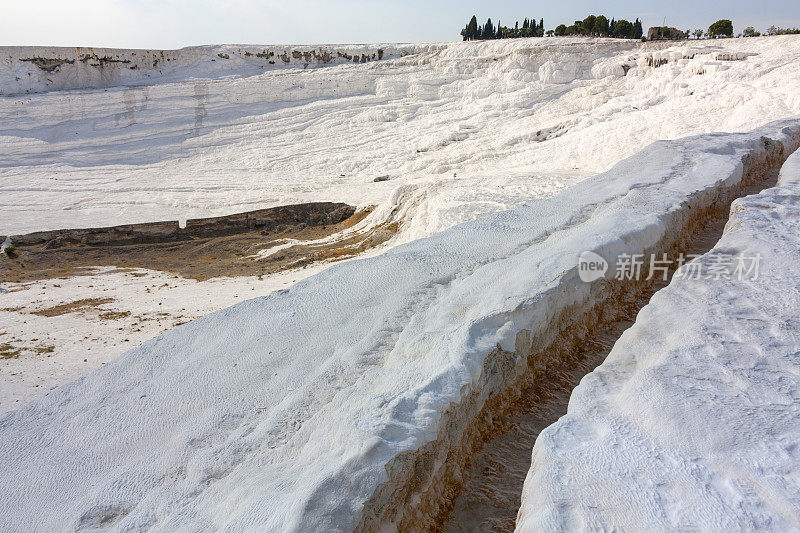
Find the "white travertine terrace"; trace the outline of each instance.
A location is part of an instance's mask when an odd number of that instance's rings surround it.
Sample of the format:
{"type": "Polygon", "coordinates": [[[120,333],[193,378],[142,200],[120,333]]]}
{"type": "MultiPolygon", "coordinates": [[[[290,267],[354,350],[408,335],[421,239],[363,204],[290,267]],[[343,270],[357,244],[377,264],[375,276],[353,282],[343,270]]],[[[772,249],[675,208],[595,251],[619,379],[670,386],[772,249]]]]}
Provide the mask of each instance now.
{"type": "Polygon", "coordinates": [[[658,293],[639,314],[635,324],[623,334],[603,364],[584,378],[571,396],[568,413],[539,436],[533,451],[533,461],[525,485],[516,528],[519,532],[565,530],[732,531],[736,530],[785,531],[800,528],[800,422],[800,293],[798,289],[800,246],[800,153],[796,152],[783,166],[777,186],[735,201],[722,240],[698,261],[705,269],[698,280],[695,266],[658,293]],[[760,257],[758,279],[716,279],[709,269],[720,256],[760,257]]]}
{"type": "Polygon", "coordinates": [[[656,143],[607,172],[556,195],[454,227],[429,238],[393,248],[380,256],[336,265],[289,288],[219,311],[163,334],[80,379],[59,388],[0,419],[0,529],[88,529],[102,525],[121,530],[148,528],[166,530],[209,527],[233,530],[343,530],[422,519],[439,505],[438,475],[448,484],[443,457],[455,458],[476,414],[528,372],[527,358],[589,312],[615,303],[603,280],[588,285],[577,278],[577,255],[588,248],[612,260],[620,254],[664,249],[678,242],[691,222],[731,196],[743,182],[763,176],[800,143],[800,122],[788,119],[745,134],[714,134],[656,143]],[[416,477],[415,457],[429,466],[427,484],[416,477]]]}

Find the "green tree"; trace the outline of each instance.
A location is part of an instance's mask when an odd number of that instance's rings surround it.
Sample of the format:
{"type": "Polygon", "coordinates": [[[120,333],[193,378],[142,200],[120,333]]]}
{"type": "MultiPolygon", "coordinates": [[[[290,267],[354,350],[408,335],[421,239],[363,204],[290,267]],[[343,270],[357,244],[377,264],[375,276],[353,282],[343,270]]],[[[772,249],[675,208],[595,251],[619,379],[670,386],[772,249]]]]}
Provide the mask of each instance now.
{"type": "Polygon", "coordinates": [[[598,15],[595,20],[592,32],[597,35],[603,36],[609,34],[609,22],[607,18],[602,15],[598,15]]]}
{"type": "Polygon", "coordinates": [[[473,15],[466,28],[462,31],[462,35],[465,41],[468,40],[473,40],[479,38],[477,18],[473,15]]]}
{"type": "MultiPolygon", "coordinates": [[[[482,39],[498,39],[516,37],[540,37],[553,35],[557,36],[574,35],[611,36],[619,38],[634,39],[642,38],[643,30],[641,21],[637,18],[634,23],[622,19],[618,21],[612,18],[610,22],[605,15],[589,15],[585,19],[575,21],[574,24],[568,26],[561,24],[552,30],[545,30],[543,17],[539,19],[538,24],[535,18],[525,18],[521,26],[518,20],[512,28],[502,26],[499,22],[496,27],[489,18],[484,26],[478,25],[476,17],[472,17],[467,25],[460,33],[465,40],[482,39]]],[[[776,28],[775,31],[787,32],[790,30],[781,30],[776,28]]]]}
{"type": "Polygon", "coordinates": [[[596,20],[596,16],[590,15],[584,19],[581,24],[581,28],[583,29],[583,33],[589,35],[593,34],[594,27],[596,20]]]}
{"type": "Polygon", "coordinates": [[[633,39],[640,39],[643,35],[643,29],[641,21],[637,18],[634,23],[633,25],[632,36],[633,39]]]}
{"type": "Polygon", "coordinates": [[[732,37],[734,32],[732,22],[727,19],[722,19],[717,21],[710,26],[708,31],[709,37],[713,38],[718,37],[732,37]]]}
{"type": "Polygon", "coordinates": [[[796,28],[785,28],[775,27],[774,25],[769,27],[766,34],[772,36],[779,35],[800,34],[800,29],[796,28]]]}
{"type": "Polygon", "coordinates": [[[619,19],[615,24],[613,31],[613,36],[619,38],[630,38],[633,32],[633,24],[628,21],[624,19],[619,19]]]}
{"type": "Polygon", "coordinates": [[[747,27],[743,32],[743,36],[746,37],[757,37],[761,35],[760,33],[756,31],[753,27],[747,27]]]}
{"type": "Polygon", "coordinates": [[[494,39],[495,33],[494,27],[492,23],[491,18],[489,18],[484,26],[481,38],[487,40],[494,39]]]}

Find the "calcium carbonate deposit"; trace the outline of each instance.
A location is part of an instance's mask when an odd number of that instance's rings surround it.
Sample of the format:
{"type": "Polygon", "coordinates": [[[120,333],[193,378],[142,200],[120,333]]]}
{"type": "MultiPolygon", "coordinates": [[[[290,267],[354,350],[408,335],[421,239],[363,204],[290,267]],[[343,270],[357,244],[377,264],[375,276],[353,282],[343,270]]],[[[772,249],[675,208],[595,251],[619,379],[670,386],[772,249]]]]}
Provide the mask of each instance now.
{"type": "MultiPolygon", "coordinates": [[[[610,257],[668,246],[691,217],[711,207],[739,182],[780,162],[800,141],[800,124],[795,120],[771,125],[750,134],[702,136],[681,141],[657,143],[602,175],[569,188],[556,196],[482,218],[396,248],[374,258],[337,265],[290,288],[222,310],[172,330],[132,350],[115,361],[2,417],[0,439],[0,519],[3,528],[88,529],[102,524],[121,529],[194,529],[203,527],[271,530],[348,529],[414,521],[419,497],[406,492],[410,479],[421,474],[404,458],[423,447],[443,458],[458,447],[473,418],[491,395],[502,391],[524,372],[527,355],[559,331],[561,312],[568,308],[574,316],[597,305],[613,305],[612,299],[576,276],[577,256],[585,249],[610,257]]],[[[423,503],[437,499],[437,485],[418,484],[423,503]]],[[[424,476],[439,474],[437,466],[424,476]]]]}
{"type": "Polygon", "coordinates": [[[150,67],[158,52],[95,50],[93,54],[121,61],[137,58],[135,63],[79,61],[85,49],[0,48],[0,90],[9,96],[0,99],[0,234],[18,234],[38,230],[192,218],[313,200],[340,201],[354,205],[379,205],[374,223],[391,218],[401,220],[400,242],[432,234],[454,224],[517,205],[531,198],[548,196],[577,181],[607,169],[656,140],[715,131],[747,131],[773,120],[800,112],[800,97],[795,89],[800,73],[800,39],[791,36],[766,39],[726,40],[676,45],[600,39],[527,39],[430,45],[304,48],[256,47],[205,47],[164,53],[169,60],[150,67]],[[331,59],[333,66],[303,67],[310,50],[318,56],[377,56],[367,63],[331,59]],[[92,85],[103,89],[24,94],[59,88],[92,85]],[[257,54],[272,53],[290,58],[273,66],[257,54]],[[37,57],[74,61],[62,65],[21,60],[37,57]]]}
{"type": "Polygon", "coordinates": [[[652,299],[639,315],[635,325],[623,334],[604,363],[582,381],[571,397],[568,414],[544,431],[537,440],[518,518],[517,531],[642,529],[665,531],[700,529],[711,531],[756,530],[788,531],[800,528],[800,488],[796,480],[800,474],[798,410],[800,336],[798,332],[800,309],[797,286],[800,221],[800,153],[796,153],[783,168],[777,187],[735,202],[724,236],[715,247],[652,299]],[[720,254],[760,256],[758,276],[736,279],[697,278],[690,270],[700,266],[710,269],[720,254]]]}
{"type": "MultiPolygon", "coordinates": [[[[393,240],[358,259],[260,278],[218,278],[197,283],[161,272],[94,272],[89,276],[1,285],[0,318],[10,334],[27,342],[63,342],[69,349],[48,356],[4,359],[0,364],[0,530],[116,530],[341,531],[433,527],[461,482],[461,467],[524,381],[554,361],[561,343],[583,341],[600,314],[615,312],[627,286],[613,283],[613,270],[589,284],[578,276],[577,259],[588,250],[613,262],[624,254],[676,250],[696,224],[778,170],[800,141],[800,38],[788,36],[669,44],[599,39],[544,38],[471,43],[345,47],[216,46],[169,52],[30,48],[0,48],[0,235],[48,229],[192,218],[316,200],[374,207],[362,227],[396,226],[393,240]],[[95,297],[107,290],[117,308],[171,318],[131,334],[80,311],[40,317],[36,307],[95,297]],[[194,320],[177,326],[175,312],[194,320]]],[[[600,368],[577,388],[567,416],[538,438],[519,516],[518,528],[692,529],[706,523],[720,529],[798,528],[795,445],[795,264],[800,248],[793,235],[794,174],[787,170],[778,188],[736,203],[721,249],[760,252],[772,263],[762,279],[747,285],[676,282],[657,295],[600,368]]]]}

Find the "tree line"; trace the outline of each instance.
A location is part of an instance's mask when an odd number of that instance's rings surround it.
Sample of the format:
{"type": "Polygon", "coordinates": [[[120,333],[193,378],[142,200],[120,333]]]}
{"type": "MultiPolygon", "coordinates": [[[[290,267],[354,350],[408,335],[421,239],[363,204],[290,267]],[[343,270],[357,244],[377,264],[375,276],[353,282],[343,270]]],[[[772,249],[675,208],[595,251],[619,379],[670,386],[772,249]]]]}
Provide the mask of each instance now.
{"type": "MultiPolygon", "coordinates": [[[[727,19],[721,19],[712,24],[707,31],[700,29],[686,32],[687,36],[692,34],[696,39],[709,38],[718,38],[725,37],[729,38],[734,36],[734,30],[732,22],[727,19]]],[[[782,28],[771,25],[763,34],[751,26],[745,28],[737,37],[748,37],[771,36],[795,34],[800,34],[800,29],[796,28],[782,28]]]]}
{"type": "Polygon", "coordinates": [[[483,26],[478,24],[477,17],[473,15],[465,28],[461,30],[462,40],[483,40],[524,37],[531,37],[579,35],[605,37],[640,39],[643,34],[642,24],[638,18],[632,23],[624,19],[617,20],[609,19],[603,15],[598,16],[592,15],[569,26],[562,24],[558,26],[553,30],[545,30],[544,21],[540,18],[538,24],[535,18],[525,19],[520,27],[518,20],[513,27],[502,26],[499,21],[495,27],[490,17],[483,26]]]}
{"type": "Polygon", "coordinates": [[[587,36],[608,37],[632,39],[641,39],[643,33],[643,29],[641,21],[637,17],[634,23],[624,19],[616,20],[612,18],[610,21],[606,16],[602,15],[597,16],[591,15],[580,21],[575,21],[573,25],[567,26],[563,24],[556,27],[554,31],[554,35],[559,36],[578,35],[587,36]]]}
{"type": "MultiPolygon", "coordinates": [[[[634,21],[609,19],[603,15],[591,15],[570,25],[561,24],[550,30],[545,30],[543,19],[525,18],[521,26],[518,21],[511,27],[502,26],[499,21],[496,26],[490,17],[483,26],[478,24],[477,17],[473,15],[465,28],[461,30],[462,40],[484,40],[525,37],[562,36],[584,36],[607,37],[644,40],[642,23],[637,17],[634,21]]],[[[668,27],[659,27],[651,28],[651,39],[683,39],[693,36],[698,39],[703,38],[733,37],[734,33],[732,22],[727,19],[721,19],[712,24],[707,31],[698,29],[693,31],[688,30],[684,32],[668,27]]],[[[800,34],[800,28],[782,28],[771,26],[764,35],[800,34]]],[[[752,27],[747,27],[740,36],[747,37],[755,37],[763,35],[752,27]]]]}
{"type": "MultiPolygon", "coordinates": [[[[768,36],[783,35],[789,35],[800,34],[800,29],[796,28],[782,28],[771,25],[766,31],[764,35],[768,36]]],[[[752,27],[746,27],[742,35],[742,36],[747,37],[757,37],[763,35],[752,27]]]]}
{"type": "Polygon", "coordinates": [[[473,15],[465,28],[461,31],[461,35],[464,41],[473,40],[483,40],[524,37],[542,37],[545,35],[544,22],[540,17],[538,24],[535,18],[524,19],[521,28],[518,20],[512,28],[500,25],[499,19],[495,27],[490,17],[484,25],[479,25],[476,16],[473,15]]]}

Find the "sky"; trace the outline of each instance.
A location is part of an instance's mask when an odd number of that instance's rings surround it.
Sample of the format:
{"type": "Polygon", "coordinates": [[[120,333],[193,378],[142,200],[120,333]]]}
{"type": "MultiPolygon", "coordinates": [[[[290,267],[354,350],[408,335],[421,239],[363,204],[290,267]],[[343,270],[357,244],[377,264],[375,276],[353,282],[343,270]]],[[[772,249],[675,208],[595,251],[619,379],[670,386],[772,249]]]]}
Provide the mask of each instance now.
{"type": "Polygon", "coordinates": [[[0,45],[40,45],[170,49],[203,44],[316,44],[445,41],[460,40],[459,33],[474,13],[482,24],[489,17],[508,26],[525,18],[543,18],[548,29],[562,23],[569,24],[590,14],[604,14],[610,18],[642,19],[644,28],[665,23],[683,30],[707,27],[718,18],[732,19],[737,34],[747,26],[762,30],[772,25],[800,27],[800,0],[674,0],[608,0],[604,2],[589,1],[451,0],[339,0],[335,1],[315,0],[0,0],[0,45]]]}

